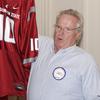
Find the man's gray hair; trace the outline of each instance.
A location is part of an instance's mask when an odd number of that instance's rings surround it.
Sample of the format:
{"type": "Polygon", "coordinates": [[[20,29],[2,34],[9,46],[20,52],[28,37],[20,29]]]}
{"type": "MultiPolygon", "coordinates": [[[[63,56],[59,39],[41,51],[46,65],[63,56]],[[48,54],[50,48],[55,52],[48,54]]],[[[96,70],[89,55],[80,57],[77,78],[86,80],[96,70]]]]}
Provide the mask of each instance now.
{"type": "Polygon", "coordinates": [[[71,9],[67,9],[69,10],[62,10],[56,18],[56,25],[58,23],[59,19],[63,14],[66,14],[76,17],[78,20],[77,28],[78,26],[77,31],[81,33],[83,32],[83,17],[78,11],[71,9]]]}

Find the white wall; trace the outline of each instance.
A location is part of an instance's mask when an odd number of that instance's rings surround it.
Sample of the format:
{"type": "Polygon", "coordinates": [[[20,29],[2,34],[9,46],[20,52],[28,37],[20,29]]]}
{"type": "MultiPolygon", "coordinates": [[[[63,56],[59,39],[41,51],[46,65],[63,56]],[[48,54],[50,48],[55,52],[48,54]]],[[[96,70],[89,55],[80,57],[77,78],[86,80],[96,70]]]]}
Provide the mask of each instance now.
{"type": "Polygon", "coordinates": [[[51,36],[50,35],[51,33],[50,34],[52,22],[51,20],[52,18],[51,14],[52,6],[51,7],[52,3],[51,5],[52,0],[35,0],[36,2],[36,9],[37,13],[36,11],[37,17],[37,22],[39,34],[43,34],[51,36]]]}
{"type": "Polygon", "coordinates": [[[84,0],[84,5],[83,9],[84,8],[83,10],[85,19],[85,23],[84,34],[85,32],[83,42],[83,47],[92,54],[95,58],[99,65],[100,67],[100,45],[99,47],[100,43],[99,45],[100,41],[100,0],[90,0],[92,1],[88,0],[84,0]]]}

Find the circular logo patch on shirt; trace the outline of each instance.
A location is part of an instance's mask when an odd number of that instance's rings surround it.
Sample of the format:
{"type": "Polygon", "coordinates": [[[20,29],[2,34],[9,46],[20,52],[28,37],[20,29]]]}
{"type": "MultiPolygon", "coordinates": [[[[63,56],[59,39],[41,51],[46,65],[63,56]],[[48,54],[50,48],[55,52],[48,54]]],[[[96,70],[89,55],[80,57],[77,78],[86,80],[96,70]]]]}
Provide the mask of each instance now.
{"type": "Polygon", "coordinates": [[[65,77],[66,73],[65,69],[62,67],[58,67],[54,69],[53,73],[53,77],[57,80],[61,80],[65,77]]]}

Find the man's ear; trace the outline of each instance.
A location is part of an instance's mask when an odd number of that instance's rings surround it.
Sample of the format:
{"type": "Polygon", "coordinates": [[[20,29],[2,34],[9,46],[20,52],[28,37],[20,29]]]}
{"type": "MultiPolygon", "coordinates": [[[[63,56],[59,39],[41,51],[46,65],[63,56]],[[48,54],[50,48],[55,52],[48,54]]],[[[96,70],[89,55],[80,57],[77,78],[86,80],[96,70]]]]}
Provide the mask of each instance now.
{"type": "Polygon", "coordinates": [[[79,46],[81,41],[81,33],[79,32],[77,32],[76,39],[76,45],[79,46]]]}

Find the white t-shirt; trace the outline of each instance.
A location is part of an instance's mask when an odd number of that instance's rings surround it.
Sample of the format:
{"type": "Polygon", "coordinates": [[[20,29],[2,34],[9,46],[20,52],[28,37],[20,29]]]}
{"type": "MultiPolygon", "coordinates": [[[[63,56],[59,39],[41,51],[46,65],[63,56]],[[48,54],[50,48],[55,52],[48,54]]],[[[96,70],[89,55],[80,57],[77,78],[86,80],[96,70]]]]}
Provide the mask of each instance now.
{"type": "Polygon", "coordinates": [[[32,68],[29,81],[28,88],[27,96],[27,100],[100,100],[100,74],[97,68],[97,66],[93,58],[87,53],[82,49],[74,45],[74,46],[64,49],[59,50],[56,54],[54,53],[53,42],[53,41],[47,38],[43,38],[43,36],[40,40],[40,44],[39,48],[40,50],[38,58],[36,62],[32,64],[32,68]]]}

